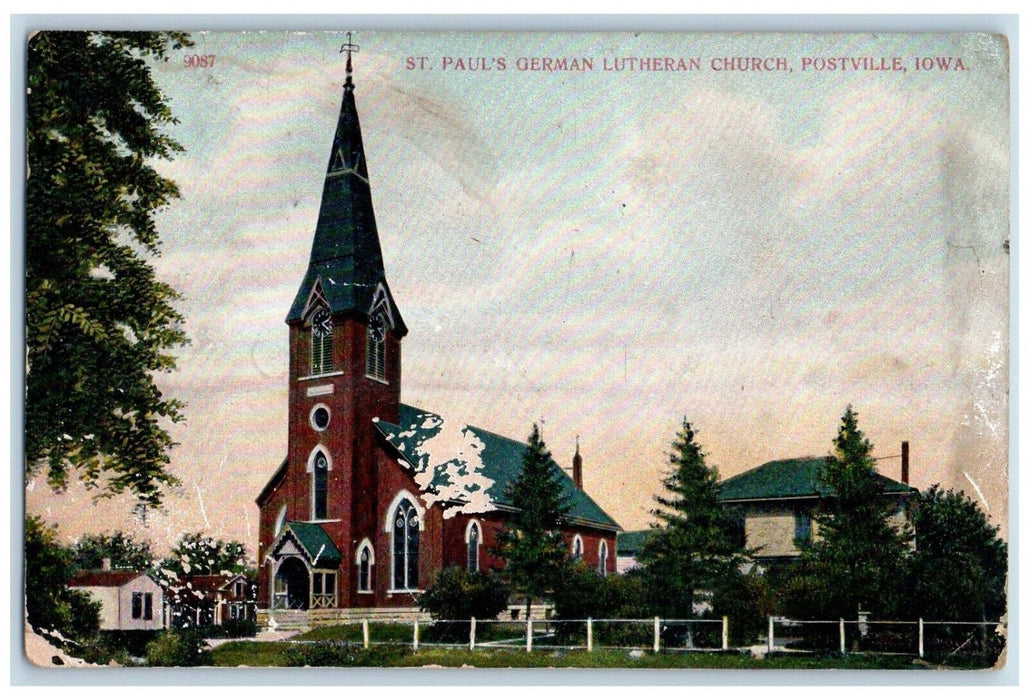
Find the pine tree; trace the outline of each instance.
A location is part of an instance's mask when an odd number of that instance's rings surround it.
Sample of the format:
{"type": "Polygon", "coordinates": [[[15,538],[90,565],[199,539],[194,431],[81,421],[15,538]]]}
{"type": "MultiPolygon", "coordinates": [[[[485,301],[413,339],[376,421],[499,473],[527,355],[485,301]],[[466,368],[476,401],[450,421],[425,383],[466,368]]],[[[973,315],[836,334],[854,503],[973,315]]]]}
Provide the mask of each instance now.
{"type": "Polygon", "coordinates": [[[563,493],[559,470],[541,437],[538,426],[534,424],[523,459],[522,468],[518,477],[508,488],[507,498],[515,509],[498,535],[496,553],[505,560],[503,576],[516,592],[526,598],[526,619],[530,616],[532,599],[546,596],[553,590],[567,562],[568,551],[561,535],[561,526],[571,507],[563,493]]]}
{"type": "Polygon", "coordinates": [[[909,610],[920,617],[935,620],[995,621],[1007,611],[1007,591],[1008,547],[977,503],[962,492],[945,491],[935,484],[926,492],[921,494],[913,514],[913,522],[917,538],[917,546],[911,557],[909,572],[911,584],[909,610]]]}
{"type": "Polygon", "coordinates": [[[814,574],[816,599],[808,602],[812,614],[855,619],[859,610],[879,615],[890,615],[899,601],[910,534],[908,526],[897,527],[889,521],[897,502],[884,496],[884,483],[876,473],[871,444],[857,426],[857,412],[849,405],[842,418],[834,444],[834,455],[827,457],[818,477],[828,493],[820,511],[814,515],[819,537],[803,554],[814,574]]]}
{"type": "Polygon", "coordinates": [[[717,469],[706,464],[706,459],[692,425],[684,418],[669,455],[671,469],[662,482],[666,493],[654,497],[659,507],[650,511],[657,519],[638,559],[645,568],[654,611],[665,617],[692,618],[697,591],[713,591],[737,569],[742,561],[743,552],[729,517],[718,501],[719,487],[717,469]]]}
{"type": "Polygon", "coordinates": [[[25,263],[26,313],[25,467],[28,473],[44,472],[53,488],[64,488],[72,470],[86,486],[108,496],[127,492],[135,496],[140,508],[159,505],[165,488],[178,483],[167,467],[172,443],[166,424],[180,420],[181,403],[161,395],[153,375],[174,369],[172,350],[186,343],[181,316],[173,307],[177,292],[157,279],[149,258],[160,254],[155,215],[179,194],[175,184],[155,171],[153,163],[183,150],[164,130],[176,121],[150,73],[150,60],[167,60],[169,51],[192,44],[183,33],[49,31],[36,33],[27,44],[27,167],[25,263]]]}

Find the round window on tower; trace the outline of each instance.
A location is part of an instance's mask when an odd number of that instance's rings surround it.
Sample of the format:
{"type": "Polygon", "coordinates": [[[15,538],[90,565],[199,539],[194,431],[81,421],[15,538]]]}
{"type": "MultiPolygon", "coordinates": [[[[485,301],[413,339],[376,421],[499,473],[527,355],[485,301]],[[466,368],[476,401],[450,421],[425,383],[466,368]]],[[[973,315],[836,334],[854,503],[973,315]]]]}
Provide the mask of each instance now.
{"type": "Polygon", "coordinates": [[[330,414],[329,410],[325,405],[319,404],[312,409],[310,416],[310,422],[313,428],[318,431],[322,431],[326,429],[330,420],[330,414]]]}

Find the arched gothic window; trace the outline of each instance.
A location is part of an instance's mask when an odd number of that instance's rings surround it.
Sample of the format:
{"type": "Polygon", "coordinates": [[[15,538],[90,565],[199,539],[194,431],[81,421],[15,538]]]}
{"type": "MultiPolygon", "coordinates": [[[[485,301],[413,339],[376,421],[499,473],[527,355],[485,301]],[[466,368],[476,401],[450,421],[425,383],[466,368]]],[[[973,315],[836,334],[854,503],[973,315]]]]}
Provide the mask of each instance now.
{"type": "Polygon", "coordinates": [[[479,554],[480,532],[478,522],[472,521],[469,526],[467,537],[467,570],[470,572],[475,572],[479,570],[479,554]]]}
{"type": "Polygon", "coordinates": [[[313,519],[318,520],[327,518],[328,475],[328,462],[323,452],[319,451],[315,457],[313,472],[313,519]]]}
{"type": "Polygon", "coordinates": [[[416,590],[418,583],[418,565],[419,543],[418,514],[413,504],[406,497],[398,505],[393,514],[393,590],[416,590]]]}
{"type": "Polygon", "coordinates": [[[598,570],[601,575],[605,577],[608,572],[607,564],[608,562],[608,549],[606,540],[601,540],[599,547],[598,570]]]}
{"type": "Polygon", "coordinates": [[[579,535],[575,535],[573,540],[572,551],[572,557],[573,561],[577,561],[582,559],[583,551],[583,541],[579,535]]]}
{"type": "Polygon", "coordinates": [[[359,574],[358,581],[358,588],[359,592],[370,592],[372,589],[371,576],[371,567],[374,562],[374,555],[370,544],[365,543],[360,549],[358,557],[359,574]]]}

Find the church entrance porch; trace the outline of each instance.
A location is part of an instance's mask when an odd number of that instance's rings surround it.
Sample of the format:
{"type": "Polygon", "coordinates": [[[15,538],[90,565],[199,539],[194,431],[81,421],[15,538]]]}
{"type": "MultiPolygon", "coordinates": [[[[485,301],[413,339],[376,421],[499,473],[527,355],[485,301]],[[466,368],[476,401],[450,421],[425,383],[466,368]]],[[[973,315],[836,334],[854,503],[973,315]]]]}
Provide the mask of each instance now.
{"type": "Polygon", "coordinates": [[[287,557],[279,564],[274,581],[274,597],[272,603],[273,609],[307,610],[310,606],[310,577],[306,565],[297,557],[287,557]]]}
{"type": "Polygon", "coordinates": [[[315,523],[287,522],[276,538],[265,561],[271,584],[270,609],[300,611],[335,608],[338,603],[338,569],[342,561],[342,555],[320,525],[315,523]]]}

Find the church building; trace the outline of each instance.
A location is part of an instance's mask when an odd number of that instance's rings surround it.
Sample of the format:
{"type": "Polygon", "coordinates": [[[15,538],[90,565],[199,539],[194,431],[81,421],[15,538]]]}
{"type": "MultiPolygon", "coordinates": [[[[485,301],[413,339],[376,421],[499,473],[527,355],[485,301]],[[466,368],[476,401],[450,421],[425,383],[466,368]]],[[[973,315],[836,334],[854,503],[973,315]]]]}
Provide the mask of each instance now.
{"type": "MultiPolygon", "coordinates": [[[[260,510],[258,607],[262,618],[289,610],[313,623],[354,614],[397,614],[416,610],[418,594],[430,586],[435,572],[454,564],[473,572],[504,568],[491,550],[512,506],[506,495],[520,471],[526,444],[401,403],[401,348],[408,330],[386,279],[354,94],[350,53],[355,47],[349,44],[342,103],[330,153],[308,268],[286,318],[289,337],[287,456],[256,499],[260,510]]],[[[562,530],[570,555],[606,574],[615,570],[615,541],[619,526],[582,490],[582,459],[576,446],[572,477],[555,469],[571,508],[562,530]]]]}

